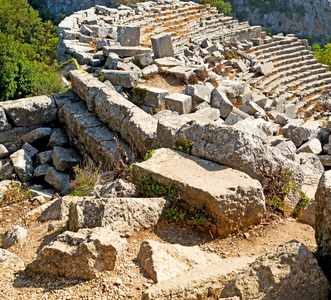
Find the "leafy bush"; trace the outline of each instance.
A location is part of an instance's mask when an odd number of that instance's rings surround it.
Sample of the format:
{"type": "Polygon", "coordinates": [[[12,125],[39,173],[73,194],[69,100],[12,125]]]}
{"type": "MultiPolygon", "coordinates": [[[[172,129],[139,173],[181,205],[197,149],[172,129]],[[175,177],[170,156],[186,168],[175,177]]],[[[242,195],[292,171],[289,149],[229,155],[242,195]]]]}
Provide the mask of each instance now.
{"type": "Polygon", "coordinates": [[[318,62],[323,64],[330,65],[331,67],[331,43],[329,43],[322,47],[320,45],[316,44],[311,48],[314,52],[315,56],[318,60],[318,62]]]}

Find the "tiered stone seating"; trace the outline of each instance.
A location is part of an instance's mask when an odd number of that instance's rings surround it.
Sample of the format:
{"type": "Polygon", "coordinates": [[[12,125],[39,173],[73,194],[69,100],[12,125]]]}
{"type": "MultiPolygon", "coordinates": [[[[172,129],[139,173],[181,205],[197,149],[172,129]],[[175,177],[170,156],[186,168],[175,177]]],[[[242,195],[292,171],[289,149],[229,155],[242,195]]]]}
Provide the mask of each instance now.
{"type": "Polygon", "coordinates": [[[298,109],[303,105],[301,103],[307,100],[315,99],[324,91],[331,90],[331,74],[328,67],[317,62],[317,60],[309,49],[307,41],[291,36],[290,37],[274,36],[271,43],[255,46],[250,48],[246,54],[255,55],[258,62],[263,64],[271,62],[273,63],[272,73],[266,76],[258,75],[252,72],[242,75],[240,78],[250,84],[253,91],[267,96],[271,99],[276,101],[281,98],[285,98],[289,102],[297,104],[298,109]]]}

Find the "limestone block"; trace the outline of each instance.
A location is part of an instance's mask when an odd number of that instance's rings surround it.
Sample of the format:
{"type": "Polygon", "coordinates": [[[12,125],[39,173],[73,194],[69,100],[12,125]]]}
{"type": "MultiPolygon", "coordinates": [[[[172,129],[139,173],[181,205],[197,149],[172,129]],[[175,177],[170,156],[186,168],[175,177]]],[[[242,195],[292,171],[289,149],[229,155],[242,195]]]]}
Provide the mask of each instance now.
{"type": "Polygon", "coordinates": [[[193,69],[189,67],[183,66],[178,66],[170,68],[166,71],[178,78],[184,80],[184,82],[188,82],[189,78],[193,75],[194,75],[193,69]]]}
{"type": "Polygon", "coordinates": [[[117,54],[115,53],[109,53],[108,57],[107,58],[105,63],[105,67],[107,67],[112,70],[118,69],[117,68],[118,62],[122,61],[121,60],[117,54]]]}
{"type": "Polygon", "coordinates": [[[133,97],[135,101],[139,101],[143,102],[147,105],[149,105],[153,107],[161,107],[159,106],[165,103],[165,98],[170,94],[167,90],[151,87],[140,85],[136,86],[133,90],[133,97]]]}
{"type": "Polygon", "coordinates": [[[151,41],[153,49],[154,54],[157,58],[168,57],[173,57],[175,56],[173,47],[171,37],[168,33],[164,33],[151,37],[151,41]]]}
{"type": "Polygon", "coordinates": [[[321,256],[325,258],[331,257],[331,217],[330,213],[331,207],[331,170],[324,172],[319,182],[317,191],[315,197],[316,202],[315,217],[315,229],[316,227],[315,235],[318,247],[318,251],[321,256]]]}
{"type": "Polygon", "coordinates": [[[231,112],[230,113],[226,118],[224,124],[227,125],[233,125],[241,121],[243,119],[240,116],[231,112]]]}
{"type": "Polygon", "coordinates": [[[201,102],[205,102],[210,103],[211,94],[214,88],[213,86],[200,84],[195,84],[197,85],[187,85],[184,91],[185,94],[191,96],[194,102],[195,101],[197,103],[201,102]]]}
{"type": "Polygon", "coordinates": [[[310,140],[302,145],[297,151],[297,153],[305,152],[310,153],[316,154],[317,155],[321,153],[322,151],[322,147],[321,142],[316,138],[314,138],[310,140]]]}
{"type": "Polygon", "coordinates": [[[26,134],[22,137],[22,141],[29,143],[32,143],[36,141],[47,137],[51,135],[52,131],[51,128],[46,127],[44,128],[38,128],[26,134]]]}
{"type": "Polygon", "coordinates": [[[305,142],[317,137],[320,131],[318,128],[319,128],[319,122],[313,121],[307,121],[306,123],[301,126],[292,126],[294,125],[289,126],[284,135],[286,137],[292,140],[297,147],[299,147],[305,142]]]}
{"type": "Polygon", "coordinates": [[[5,158],[9,156],[9,152],[6,147],[2,144],[0,144],[0,159],[5,158]]]}
{"type": "Polygon", "coordinates": [[[250,117],[238,122],[232,126],[235,128],[241,130],[247,133],[247,134],[254,135],[259,137],[264,141],[268,140],[267,139],[267,136],[264,131],[263,131],[259,125],[261,124],[255,120],[253,117],[250,117]]]}
{"type": "Polygon", "coordinates": [[[52,132],[52,133],[49,140],[48,146],[52,147],[53,148],[54,146],[58,146],[62,147],[68,144],[68,139],[66,135],[62,129],[60,128],[55,128],[52,132]]]}
{"type": "Polygon", "coordinates": [[[6,158],[4,159],[0,159],[0,177],[2,180],[7,179],[11,179],[14,172],[14,168],[11,162],[10,158],[6,158]]]}
{"type": "Polygon", "coordinates": [[[125,88],[131,88],[137,85],[139,76],[139,73],[132,71],[111,70],[110,70],[103,70],[102,73],[104,77],[105,80],[109,80],[113,85],[117,85],[121,86],[125,88]]]}
{"type": "Polygon", "coordinates": [[[33,178],[33,163],[31,158],[25,150],[21,149],[10,155],[10,158],[12,162],[14,168],[21,181],[26,182],[33,178]]]}
{"type": "Polygon", "coordinates": [[[117,40],[121,45],[122,46],[139,46],[140,42],[140,27],[138,26],[118,26],[117,31],[117,40]]]}
{"type": "Polygon", "coordinates": [[[257,67],[256,71],[260,73],[265,76],[270,75],[272,72],[274,67],[272,62],[269,62],[262,64],[257,67]]]}
{"type": "Polygon", "coordinates": [[[22,148],[25,152],[26,151],[27,154],[32,158],[39,152],[36,148],[32,146],[28,143],[25,143],[22,148]]]}
{"type": "Polygon", "coordinates": [[[210,103],[213,108],[215,108],[219,109],[220,113],[220,116],[224,119],[231,113],[233,109],[233,105],[227,97],[226,94],[219,90],[215,88],[212,93],[211,96],[211,101],[210,103]]]}
{"type": "MultiPolygon", "coordinates": [[[[141,153],[151,148],[156,136],[157,120],[137,107],[131,102],[122,97],[120,94],[110,89],[106,90],[106,86],[102,83],[101,87],[95,97],[95,110],[101,121],[109,125],[112,130],[119,132],[124,140],[131,143],[134,143],[137,149],[141,153]]],[[[90,75],[85,76],[83,71],[73,71],[72,76],[80,79],[83,87],[87,84],[91,84],[92,86],[97,85],[99,81],[90,75]]],[[[82,93],[82,97],[86,99],[87,96],[82,93]]],[[[71,109],[75,109],[74,105],[70,105],[71,109]]]]}
{"type": "Polygon", "coordinates": [[[240,106],[240,110],[241,110],[246,113],[250,115],[255,115],[253,114],[260,113],[261,115],[265,115],[265,113],[263,109],[258,105],[252,101],[247,101],[240,106]]]}
{"type": "Polygon", "coordinates": [[[0,131],[4,131],[10,129],[12,127],[8,121],[7,117],[3,108],[1,106],[0,109],[0,131]]]}
{"type": "Polygon", "coordinates": [[[127,47],[121,46],[113,45],[111,46],[104,46],[103,48],[103,52],[104,56],[108,57],[111,52],[115,53],[121,57],[131,57],[139,54],[150,53],[152,52],[152,49],[144,47],[134,46],[125,46],[127,47]]]}
{"type": "Polygon", "coordinates": [[[0,264],[1,268],[10,267],[16,267],[20,268],[24,266],[24,262],[16,255],[4,249],[0,249],[0,264]]]}
{"type": "Polygon", "coordinates": [[[62,194],[65,194],[69,192],[70,190],[70,179],[69,174],[56,171],[53,167],[49,167],[46,173],[45,180],[48,183],[52,186],[62,194]]]}
{"type": "Polygon", "coordinates": [[[200,209],[204,207],[210,216],[215,222],[217,227],[217,231],[220,235],[230,233],[241,227],[257,222],[265,215],[265,201],[261,185],[258,181],[252,179],[244,173],[215,163],[168,149],[158,149],[149,160],[134,165],[133,170],[133,177],[140,182],[144,177],[150,174],[155,181],[165,186],[172,184],[181,192],[181,196],[184,201],[196,208],[200,209]],[[218,182],[219,184],[210,186],[210,182],[218,182]],[[180,170],[177,166],[181,166],[180,170]]]}
{"type": "Polygon", "coordinates": [[[150,65],[146,67],[143,70],[142,68],[142,73],[143,75],[147,75],[150,76],[150,75],[158,73],[158,66],[154,64],[152,65],[150,65]]]}
{"type": "Polygon", "coordinates": [[[221,262],[214,262],[201,265],[199,264],[193,267],[177,276],[153,285],[144,293],[142,298],[143,300],[162,299],[170,299],[174,300],[189,299],[196,299],[197,294],[204,299],[211,297],[217,298],[220,290],[231,280],[236,273],[254,261],[256,257],[244,257],[236,258],[232,257],[227,259],[222,259],[221,262]]]}
{"type": "Polygon", "coordinates": [[[204,109],[197,110],[195,114],[198,114],[211,120],[214,121],[218,120],[220,116],[220,112],[219,109],[208,107],[206,108],[202,108],[204,109]]]}
{"type": "Polygon", "coordinates": [[[238,69],[242,72],[244,72],[248,70],[248,66],[243,62],[245,61],[239,60],[237,61],[235,61],[233,65],[234,67],[238,69]]]}
{"type": "Polygon", "coordinates": [[[106,227],[115,232],[122,237],[129,237],[135,232],[152,228],[156,226],[166,208],[170,205],[165,199],[159,198],[153,198],[149,199],[145,198],[102,198],[96,199],[91,197],[77,198],[70,197],[78,202],[74,205],[70,211],[69,220],[70,231],[77,231],[82,228],[106,227]]]}
{"type": "Polygon", "coordinates": [[[293,240],[279,246],[279,247],[258,258],[251,264],[234,277],[224,288],[221,294],[221,298],[239,297],[241,299],[262,299],[328,299],[329,287],[328,281],[320,268],[316,259],[306,246],[298,241],[293,240]],[[306,287],[303,290],[302,286],[306,287]]]}
{"type": "Polygon", "coordinates": [[[166,108],[179,113],[180,114],[188,114],[191,112],[192,108],[192,97],[187,95],[176,93],[170,95],[165,98],[165,104],[166,108]]]}
{"type": "Polygon", "coordinates": [[[283,127],[282,128],[282,132],[283,136],[286,136],[287,132],[289,128],[293,129],[293,127],[301,127],[304,123],[305,122],[301,119],[290,119],[288,123],[283,127]]]}
{"type": "Polygon", "coordinates": [[[153,60],[151,55],[150,53],[146,53],[144,54],[139,54],[135,56],[135,60],[140,66],[145,67],[151,64],[152,64],[153,60]]]}
{"type": "Polygon", "coordinates": [[[324,167],[321,161],[318,156],[312,153],[311,153],[302,152],[297,155],[298,156],[300,161],[299,160],[300,165],[301,165],[310,170],[312,173],[317,174],[322,174],[324,171],[324,167]]]}
{"type": "Polygon", "coordinates": [[[37,158],[37,161],[41,164],[45,164],[50,163],[52,162],[52,158],[53,150],[48,150],[50,151],[45,151],[38,154],[36,158],[37,158]]]}
{"type": "Polygon", "coordinates": [[[296,115],[297,111],[295,105],[296,104],[287,104],[289,105],[285,105],[285,114],[291,119],[297,118],[296,117],[296,115]]]}
{"type": "Polygon", "coordinates": [[[123,261],[127,250],[127,242],[109,229],[105,228],[95,228],[93,229],[82,229],[76,233],[67,231],[60,235],[53,241],[42,249],[38,254],[37,258],[27,266],[26,270],[35,273],[44,273],[56,276],[63,276],[71,278],[93,279],[100,273],[104,271],[113,271],[123,261]],[[49,267],[51,264],[52,268],[49,267]]]}
{"type": "Polygon", "coordinates": [[[36,168],[34,170],[34,177],[42,177],[46,175],[48,168],[50,168],[50,165],[46,164],[42,165],[40,165],[36,168]]]}
{"type": "Polygon", "coordinates": [[[2,248],[7,249],[12,246],[21,242],[26,239],[27,234],[27,230],[18,225],[16,225],[9,228],[9,229],[1,235],[2,243],[2,248]]]}
{"type": "Polygon", "coordinates": [[[61,172],[70,171],[72,167],[76,165],[80,162],[81,158],[75,150],[71,149],[66,149],[61,147],[55,146],[52,152],[52,159],[56,170],[61,172]]]}
{"type": "Polygon", "coordinates": [[[38,96],[35,97],[20,99],[12,101],[8,101],[1,103],[1,106],[4,110],[8,116],[11,121],[17,126],[30,126],[47,123],[56,120],[57,116],[57,109],[54,101],[51,96],[38,96]]]}
{"type": "MultiPolygon", "coordinates": [[[[280,173],[289,167],[293,172],[293,181],[301,186],[304,179],[304,175],[303,171],[298,164],[296,164],[282,156],[279,151],[268,145],[260,138],[229,126],[216,126],[212,124],[201,124],[192,122],[188,125],[184,125],[177,132],[175,138],[179,144],[185,140],[193,143],[192,150],[193,155],[226,165],[246,173],[253,178],[259,180],[264,185],[266,184],[264,172],[271,169],[274,172],[280,173]],[[264,168],[260,168],[263,164],[264,168]]],[[[292,193],[286,200],[287,213],[290,214],[297,204],[301,196],[297,193],[292,193]]]]}
{"type": "Polygon", "coordinates": [[[294,143],[290,140],[286,140],[282,141],[278,144],[275,147],[280,150],[281,154],[286,157],[290,159],[292,159],[294,154],[295,154],[297,149],[294,143]]]}
{"type": "Polygon", "coordinates": [[[146,240],[141,244],[139,253],[138,254],[138,260],[142,266],[151,277],[155,283],[161,282],[180,275],[187,272],[190,269],[195,266],[202,266],[212,262],[217,265],[223,260],[215,254],[201,251],[198,246],[187,247],[176,244],[165,244],[150,240],[146,240]]]}

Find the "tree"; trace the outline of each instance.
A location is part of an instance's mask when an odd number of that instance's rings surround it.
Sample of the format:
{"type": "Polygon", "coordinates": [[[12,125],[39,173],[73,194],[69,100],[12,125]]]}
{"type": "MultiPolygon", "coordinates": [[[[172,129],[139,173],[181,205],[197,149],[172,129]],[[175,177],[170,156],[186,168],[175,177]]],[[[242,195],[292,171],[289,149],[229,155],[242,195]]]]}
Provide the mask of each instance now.
{"type": "Polygon", "coordinates": [[[20,98],[63,91],[60,74],[55,73],[57,44],[56,27],[49,21],[43,23],[37,11],[33,10],[26,0],[1,0],[0,5],[0,101],[20,98]]]}

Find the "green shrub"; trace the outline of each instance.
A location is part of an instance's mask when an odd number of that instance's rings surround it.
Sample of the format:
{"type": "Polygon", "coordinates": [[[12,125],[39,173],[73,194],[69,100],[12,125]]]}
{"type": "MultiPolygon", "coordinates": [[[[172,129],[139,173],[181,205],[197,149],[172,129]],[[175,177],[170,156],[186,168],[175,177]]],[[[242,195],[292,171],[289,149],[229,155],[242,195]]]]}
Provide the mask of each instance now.
{"type": "Polygon", "coordinates": [[[72,196],[76,196],[81,197],[86,196],[91,192],[92,192],[94,187],[99,180],[99,174],[98,170],[94,167],[90,165],[88,165],[81,169],[78,165],[74,167],[75,178],[71,183],[71,191],[69,195],[72,196]]]}

